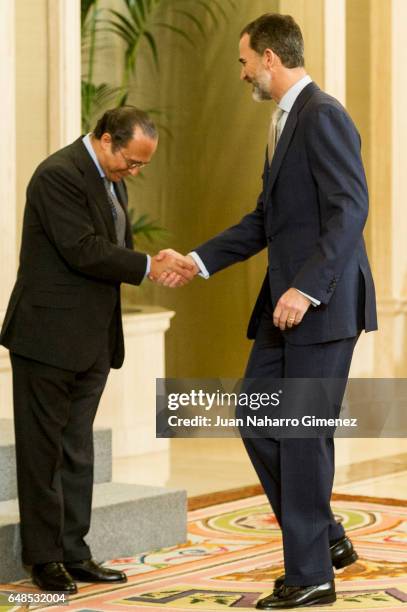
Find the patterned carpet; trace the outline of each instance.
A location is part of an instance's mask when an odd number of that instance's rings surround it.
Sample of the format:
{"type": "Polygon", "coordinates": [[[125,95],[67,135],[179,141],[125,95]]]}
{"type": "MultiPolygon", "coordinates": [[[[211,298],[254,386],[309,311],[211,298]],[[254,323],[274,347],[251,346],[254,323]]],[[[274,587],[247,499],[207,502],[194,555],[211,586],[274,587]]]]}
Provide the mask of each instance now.
{"type": "MultiPolygon", "coordinates": [[[[61,607],[30,607],[30,610],[58,610],[82,612],[131,611],[149,612],[168,611],[188,612],[192,610],[216,612],[230,608],[240,611],[252,610],[257,599],[271,591],[274,578],[283,572],[281,536],[274,517],[270,511],[264,495],[258,493],[259,489],[254,487],[243,490],[193,499],[189,516],[188,542],[173,547],[128,558],[116,559],[106,564],[126,571],[130,582],[112,589],[95,585],[81,585],[78,595],[72,597],[69,605],[61,607]]],[[[334,512],[344,525],[360,555],[360,561],[336,573],[337,602],[329,608],[333,610],[393,611],[407,606],[407,502],[342,495],[335,495],[333,499],[334,512]]],[[[27,580],[18,583],[20,589],[32,590],[32,586],[27,580]]],[[[312,610],[328,610],[327,605],[312,610]]]]}

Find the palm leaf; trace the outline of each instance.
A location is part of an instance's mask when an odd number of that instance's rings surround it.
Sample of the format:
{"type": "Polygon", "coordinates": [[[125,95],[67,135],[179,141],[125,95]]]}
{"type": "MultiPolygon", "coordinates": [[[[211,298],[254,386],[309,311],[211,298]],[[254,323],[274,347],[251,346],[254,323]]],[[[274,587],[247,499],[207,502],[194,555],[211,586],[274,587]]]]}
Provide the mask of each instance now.
{"type": "Polygon", "coordinates": [[[228,19],[227,14],[226,12],[219,1],[217,0],[210,0],[211,3],[215,5],[220,14],[223,16],[226,21],[228,19]]]}
{"type": "Polygon", "coordinates": [[[95,85],[90,82],[82,80],[81,86],[82,106],[82,125],[84,132],[89,132],[92,128],[92,121],[96,115],[107,109],[122,90],[120,87],[113,87],[105,83],[99,85],[95,85]]]}
{"type": "MultiPolygon", "coordinates": [[[[140,42],[144,38],[153,58],[155,66],[159,69],[159,45],[154,33],[154,28],[167,29],[195,47],[194,32],[190,35],[186,26],[188,22],[205,38],[206,30],[201,18],[203,13],[209,16],[215,27],[219,27],[219,17],[226,20],[228,7],[236,8],[235,0],[180,0],[122,0],[123,10],[103,9],[109,18],[101,19],[97,0],[81,0],[81,15],[83,52],[88,57],[86,75],[82,83],[82,108],[84,125],[88,127],[95,113],[101,110],[117,96],[115,105],[124,105],[128,98],[128,84],[136,66],[140,42]],[[112,33],[122,39],[125,45],[123,74],[121,87],[113,87],[105,83],[96,86],[92,84],[95,51],[96,47],[96,35],[102,31],[112,33]],[[173,24],[162,19],[152,22],[153,17],[157,18],[163,7],[173,12],[178,21],[173,24]],[[99,29],[99,24],[105,24],[99,29]]],[[[169,132],[165,125],[161,125],[162,131],[169,132]]]]}
{"type": "MultiPolygon", "coordinates": [[[[91,32],[86,31],[83,35],[81,39],[81,51],[83,56],[86,56],[90,52],[92,44],[95,52],[103,50],[106,48],[106,44],[92,40],[91,32]]],[[[94,34],[96,39],[99,33],[106,30],[103,28],[95,28],[94,34]]],[[[101,21],[99,19],[99,24],[101,21]]]]}
{"type": "Polygon", "coordinates": [[[81,42],[82,46],[90,40],[91,44],[93,43],[97,32],[97,28],[100,21],[100,15],[102,11],[98,8],[98,4],[99,0],[92,0],[83,21],[81,19],[81,42]]]}
{"type": "Polygon", "coordinates": [[[114,24],[114,27],[104,28],[104,31],[114,33],[124,40],[124,41],[128,46],[129,47],[133,47],[134,43],[134,41],[136,37],[130,35],[123,27],[118,24],[114,24]]]}
{"type": "Polygon", "coordinates": [[[141,35],[142,27],[138,25],[138,22],[133,23],[123,15],[110,9],[110,11],[118,20],[111,19],[103,21],[111,26],[105,29],[105,31],[109,31],[114,33],[124,40],[128,49],[132,49],[137,43],[141,35]]]}
{"type": "Polygon", "coordinates": [[[167,29],[176,33],[180,36],[187,40],[192,46],[196,46],[194,41],[185,31],[180,28],[167,23],[160,22],[156,22],[154,25],[162,28],[167,29]]]}
{"type": "Polygon", "coordinates": [[[194,23],[197,28],[201,33],[204,38],[206,38],[206,33],[204,28],[198,18],[196,17],[192,14],[186,11],[180,9],[176,9],[173,11],[177,14],[178,14],[182,15],[194,23]]]}
{"type": "MultiPolygon", "coordinates": [[[[125,90],[123,95],[120,96],[117,103],[117,106],[123,106],[127,104],[127,101],[129,93],[127,90],[125,90]]],[[[123,91],[123,87],[119,88],[120,91],[123,91]]]]}
{"type": "Polygon", "coordinates": [[[92,7],[96,4],[98,0],[81,0],[81,26],[83,29],[83,25],[84,26],[90,11],[92,7]]]}
{"type": "Polygon", "coordinates": [[[140,235],[146,238],[149,242],[153,242],[159,237],[163,237],[169,234],[168,233],[167,230],[158,224],[157,220],[150,220],[150,219],[148,214],[143,214],[136,218],[134,209],[129,209],[129,215],[131,226],[133,236],[140,235]]]}
{"type": "MultiPolygon", "coordinates": [[[[121,23],[121,26],[130,34],[137,34],[142,30],[143,26],[141,22],[137,19],[133,18],[134,24],[127,18],[119,12],[109,8],[109,12],[115,16],[121,23]]],[[[113,21],[107,21],[113,25],[117,25],[117,22],[113,21]]]]}
{"type": "Polygon", "coordinates": [[[144,36],[147,40],[151,50],[156,67],[159,69],[159,59],[157,47],[156,43],[153,36],[152,35],[149,31],[144,31],[144,36]]]}
{"type": "Polygon", "coordinates": [[[209,3],[204,0],[195,0],[197,5],[198,5],[202,6],[205,11],[210,15],[213,21],[215,26],[219,26],[219,22],[216,15],[215,11],[212,8],[209,3]]]}
{"type": "Polygon", "coordinates": [[[155,9],[150,2],[139,0],[123,0],[127,10],[126,16],[116,11],[110,10],[110,14],[115,17],[111,21],[110,26],[116,30],[116,34],[123,39],[126,45],[125,54],[125,60],[122,83],[122,86],[127,89],[130,76],[134,71],[137,57],[137,49],[142,37],[146,39],[153,56],[154,62],[158,67],[158,52],[156,43],[148,25],[148,22],[155,9]]]}
{"type": "Polygon", "coordinates": [[[146,18],[146,13],[145,6],[143,0],[124,0],[125,3],[129,12],[132,14],[136,13],[141,17],[144,22],[146,18]]]}

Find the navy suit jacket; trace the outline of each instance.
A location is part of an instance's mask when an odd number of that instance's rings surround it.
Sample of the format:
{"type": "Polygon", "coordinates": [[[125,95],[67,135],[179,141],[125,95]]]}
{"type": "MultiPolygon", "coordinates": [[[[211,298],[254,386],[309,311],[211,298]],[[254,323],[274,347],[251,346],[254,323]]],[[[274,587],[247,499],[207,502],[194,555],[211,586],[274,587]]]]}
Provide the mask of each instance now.
{"type": "Polygon", "coordinates": [[[368,193],[360,150],[360,137],[349,115],[339,102],[319,89],[315,83],[310,83],[299,94],[289,114],[280,138],[270,167],[266,158],[264,169],[262,190],[255,209],[238,223],[195,249],[211,275],[238,261],[245,260],[263,249],[268,248],[268,270],[250,320],[248,331],[248,338],[255,337],[265,300],[269,297],[274,307],[285,290],[294,287],[319,300],[322,305],[309,308],[301,324],[284,332],[287,342],[300,345],[327,342],[355,336],[363,329],[369,331],[377,329],[377,323],[374,285],[363,238],[363,230],[368,212],[368,193]]]}

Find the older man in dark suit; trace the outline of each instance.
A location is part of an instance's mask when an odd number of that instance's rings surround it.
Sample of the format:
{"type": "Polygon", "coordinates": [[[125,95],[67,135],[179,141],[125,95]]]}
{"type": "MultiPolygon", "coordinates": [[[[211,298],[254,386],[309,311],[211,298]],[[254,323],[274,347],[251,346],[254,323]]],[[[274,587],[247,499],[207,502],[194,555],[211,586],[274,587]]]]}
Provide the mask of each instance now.
{"type": "Polygon", "coordinates": [[[0,337],[1,343],[10,349],[13,377],[18,489],[20,511],[23,563],[32,566],[33,581],[43,589],[74,593],[77,589],[75,580],[113,582],[126,580],[125,574],[103,567],[95,562],[84,539],[90,525],[93,478],[93,448],[92,425],[110,368],[120,368],[124,358],[124,348],[120,300],[120,283],[140,284],[149,272],[156,275],[166,271],[175,271],[177,282],[187,282],[192,276],[190,265],[175,257],[151,256],[133,250],[131,229],[127,212],[127,193],[123,179],[129,175],[135,176],[150,162],[158,143],[157,130],[147,114],[131,106],[110,110],[101,118],[94,131],[47,158],[36,170],[28,186],[18,276],[9,304],[0,337]]]}
{"type": "MultiPolygon", "coordinates": [[[[339,102],[319,89],[304,70],[303,41],[300,29],[290,16],[266,14],[249,24],[241,33],[240,48],[241,78],[253,86],[253,97],[257,100],[275,100],[277,107],[270,128],[268,152],[264,167],[262,190],[255,209],[237,224],[197,248],[188,257],[196,263],[195,272],[207,277],[266,248],[268,252],[269,266],[249,324],[248,337],[255,339],[245,376],[254,379],[299,378],[347,378],[355,345],[360,332],[377,329],[374,286],[363,238],[363,231],[368,211],[368,192],[361,158],[359,135],[349,115],[339,102]]],[[[330,506],[334,469],[334,448],[332,438],[247,438],[244,443],[281,527],[283,535],[285,574],[276,581],[274,592],[257,603],[259,609],[289,608],[334,602],[336,598],[332,567],[345,567],[358,558],[342,526],[335,521],[330,506]]],[[[168,273],[158,280],[164,284],[174,282],[174,276],[168,273]]]]}

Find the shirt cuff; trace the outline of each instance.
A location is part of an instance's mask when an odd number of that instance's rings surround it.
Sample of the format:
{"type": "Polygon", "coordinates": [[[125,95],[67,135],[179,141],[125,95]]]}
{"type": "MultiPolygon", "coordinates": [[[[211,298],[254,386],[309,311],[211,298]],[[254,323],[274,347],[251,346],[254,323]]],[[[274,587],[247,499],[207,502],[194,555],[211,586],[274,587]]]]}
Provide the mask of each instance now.
{"type": "Polygon", "coordinates": [[[143,280],[150,274],[151,264],[151,256],[148,254],[146,254],[147,260],[146,266],[146,270],[145,275],[144,274],[143,280]]]}
{"type": "Polygon", "coordinates": [[[311,302],[311,304],[315,307],[319,306],[321,303],[320,301],[316,299],[302,291],[298,289],[295,289],[304,296],[308,298],[311,302]]]}
{"type": "Polygon", "coordinates": [[[188,253],[194,260],[198,267],[200,271],[198,274],[203,278],[207,279],[211,276],[210,275],[203,262],[199,255],[194,251],[188,253]]]}

